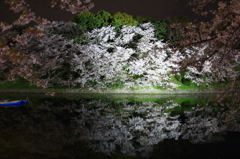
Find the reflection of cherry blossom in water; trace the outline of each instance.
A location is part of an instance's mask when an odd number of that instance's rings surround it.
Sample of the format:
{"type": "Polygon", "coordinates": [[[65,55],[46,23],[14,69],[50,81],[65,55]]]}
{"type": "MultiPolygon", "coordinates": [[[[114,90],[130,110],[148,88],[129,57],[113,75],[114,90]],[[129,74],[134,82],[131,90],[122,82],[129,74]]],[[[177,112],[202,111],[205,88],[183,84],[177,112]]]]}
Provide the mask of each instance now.
{"type": "Polygon", "coordinates": [[[26,109],[1,109],[1,114],[0,127],[1,125],[0,135],[9,134],[15,134],[16,130],[21,135],[21,139],[16,137],[18,144],[26,149],[36,150],[40,152],[55,155],[57,150],[58,155],[68,155],[73,153],[67,150],[59,154],[59,152],[66,147],[70,146],[78,149],[80,154],[84,154],[86,149],[92,152],[101,152],[105,154],[110,155],[120,152],[123,154],[147,157],[151,156],[154,151],[154,147],[167,139],[178,140],[186,140],[195,144],[199,143],[216,142],[223,139],[222,134],[228,131],[239,131],[239,125],[230,124],[224,123],[225,115],[229,111],[221,107],[217,107],[210,104],[199,104],[191,105],[183,103],[179,105],[172,100],[158,100],[155,102],[146,102],[130,100],[123,100],[95,99],[67,100],[51,98],[51,99],[41,101],[26,109]],[[79,151],[79,143],[84,145],[79,151]]]}
{"type": "Polygon", "coordinates": [[[190,110],[184,112],[186,120],[182,123],[179,115],[173,116],[166,112],[180,106],[172,101],[168,101],[163,105],[152,102],[144,102],[132,104],[122,101],[118,101],[117,104],[121,106],[121,111],[117,112],[111,106],[111,104],[104,104],[99,101],[91,101],[87,105],[95,109],[87,109],[87,107],[83,106],[76,110],[81,114],[73,120],[78,123],[79,129],[76,129],[76,133],[85,132],[84,135],[79,137],[80,140],[84,139],[88,140],[90,148],[98,152],[103,152],[109,154],[114,153],[119,146],[121,152],[128,155],[142,154],[143,156],[147,156],[153,151],[153,145],[157,144],[165,139],[187,139],[194,143],[205,142],[211,142],[212,134],[224,131],[226,128],[221,122],[224,116],[214,111],[212,107],[206,107],[198,105],[190,110]]]}

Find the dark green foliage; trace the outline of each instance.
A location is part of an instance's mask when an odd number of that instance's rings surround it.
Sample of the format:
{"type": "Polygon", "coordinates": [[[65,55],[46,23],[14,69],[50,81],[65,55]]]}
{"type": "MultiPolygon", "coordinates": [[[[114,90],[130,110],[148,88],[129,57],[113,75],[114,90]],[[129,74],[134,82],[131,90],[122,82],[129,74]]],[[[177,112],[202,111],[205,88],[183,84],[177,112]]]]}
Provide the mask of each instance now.
{"type": "Polygon", "coordinates": [[[95,17],[101,21],[101,27],[107,26],[111,24],[110,23],[112,20],[112,15],[109,13],[105,11],[100,11],[96,13],[95,17]]]}
{"type": "Polygon", "coordinates": [[[134,20],[133,16],[129,15],[125,13],[122,13],[118,12],[114,14],[113,13],[112,20],[111,24],[115,27],[116,27],[117,31],[122,25],[135,26],[139,23],[135,20],[134,20]]]}
{"type": "Polygon", "coordinates": [[[176,80],[181,82],[184,75],[182,74],[180,75],[175,75],[174,77],[176,80]]]}
{"type": "Polygon", "coordinates": [[[105,11],[100,11],[95,14],[88,12],[81,13],[76,16],[71,20],[79,25],[80,25],[83,30],[91,31],[92,29],[99,28],[110,25],[115,27],[117,32],[123,25],[134,26],[138,26],[138,24],[152,22],[155,26],[155,34],[157,39],[160,40],[165,38],[166,36],[165,31],[166,33],[167,27],[167,23],[164,21],[156,21],[153,19],[148,17],[144,17],[138,16],[134,17],[125,13],[118,12],[114,14],[111,14],[105,11]]]}
{"type": "Polygon", "coordinates": [[[88,12],[80,13],[72,19],[72,21],[78,24],[82,29],[87,31],[91,31],[92,29],[99,28],[110,25],[114,26],[116,29],[116,31],[120,29],[124,25],[133,26],[137,26],[138,24],[150,22],[154,24],[155,28],[155,35],[158,40],[163,40],[173,42],[181,40],[183,38],[180,34],[180,29],[183,29],[185,23],[190,22],[188,21],[190,20],[185,17],[178,16],[171,18],[166,19],[164,20],[156,21],[153,19],[148,17],[144,17],[138,16],[134,17],[125,13],[118,12],[114,14],[111,14],[105,11],[100,11],[95,14],[90,12],[88,12]],[[177,24],[175,23],[182,24],[182,27],[173,27],[172,24],[177,24]]]}
{"type": "Polygon", "coordinates": [[[191,80],[184,78],[182,78],[181,81],[184,85],[189,86],[191,84],[191,80]]]}
{"type": "Polygon", "coordinates": [[[173,42],[173,43],[179,41],[181,41],[183,38],[181,34],[181,29],[184,29],[185,28],[184,25],[185,24],[191,21],[188,18],[180,16],[175,16],[177,17],[174,17],[163,20],[164,24],[165,22],[167,26],[166,25],[166,30],[163,34],[165,38],[166,41],[173,42]],[[174,24],[178,24],[178,26],[174,26],[174,24]]]}
{"type": "Polygon", "coordinates": [[[84,12],[82,13],[81,13],[74,17],[72,20],[74,22],[81,26],[84,30],[92,30],[92,29],[101,27],[102,22],[101,18],[98,17],[100,16],[96,17],[96,15],[90,12],[84,12]]]}
{"type": "MultiPolygon", "coordinates": [[[[102,27],[110,25],[114,26],[118,30],[123,25],[136,26],[138,23],[138,21],[134,19],[134,17],[125,13],[122,13],[118,12],[114,14],[113,15],[105,11],[100,11],[95,14],[88,12],[81,13],[74,17],[72,20],[74,22],[81,26],[82,26],[82,28],[87,30],[88,31],[89,31],[93,29],[102,27]]],[[[146,21],[147,17],[145,20],[146,21]]],[[[143,19],[142,20],[143,22],[143,19]]]]}
{"type": "Polygon", "coordinates": [[[133,79],[136,80],[140,78],[144,77],[144,75],[133,75],[133,79]]]}
{"type": "Polygon", "coordinates": [[[112,15],[109,13],[105,11],[100,11],[95,14],[90,12],[84,12],[79,14],[72,19],[72,21],[76,23],[82,27],[84,29],[88,31],[91,31],[93,29],[102,27],[110,25],[112,20],[112,15]]]}
{"type": "Polygon", "coordinates": [[[157,21],[154,23],[155,29],[155,35],[158,40],[160,40],[166,37],[165,34],[167,25],[168,24],[162,21],[157,21]]]}
{"type": "Polygon", "coordinates": [[[152,18],[148,17],[137,16],[133,18],[135,19],[133,20],[135,20],[139,23],[145,23],[149,22],[153,23],[156,21],[152,18]]]}

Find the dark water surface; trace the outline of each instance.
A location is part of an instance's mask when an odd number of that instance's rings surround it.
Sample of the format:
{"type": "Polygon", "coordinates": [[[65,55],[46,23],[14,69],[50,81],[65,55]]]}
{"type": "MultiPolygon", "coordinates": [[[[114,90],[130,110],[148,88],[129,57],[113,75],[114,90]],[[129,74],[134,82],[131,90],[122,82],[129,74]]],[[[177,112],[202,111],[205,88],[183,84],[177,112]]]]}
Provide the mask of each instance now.
{"type": "Polygon", "coordinates": [[[228,107],[218,105],[212,100],[210,95],[205,96],[173,95],[150,95],[116,94],[99,95],[95,94],[74,94],[58,95],[55,97],[51,97],[38,94],[12,94],[0,93],[0,100],[7,99],[29,99],[29,106],[0,108],[0,159],[11,158],[40,159],[44,158],[65,159],[88,159],[92,158],[97,159],[139,159],[143,158],[160,159],[176,159],[180,158],[193,159],[197,158],[214,159],[223,159],[240,158],[240,128],[237,120],[233,122],[229,120],[229,114],[236,112],[228,107]]]}

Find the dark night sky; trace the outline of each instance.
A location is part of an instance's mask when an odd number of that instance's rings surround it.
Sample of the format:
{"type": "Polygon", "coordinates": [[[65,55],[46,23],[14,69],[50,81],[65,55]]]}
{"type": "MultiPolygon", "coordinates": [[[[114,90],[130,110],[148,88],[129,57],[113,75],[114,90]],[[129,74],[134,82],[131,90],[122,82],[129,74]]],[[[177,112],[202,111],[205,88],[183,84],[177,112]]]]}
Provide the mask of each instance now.
{"type": "MultiPolygon", "coordinates": [[[[95,13],[101,10],[105,10],[111,13],[120,12],[124,12],[131,15],[136,16],[140,16],[149,17],[153,18],[157,20],[164,19],[168,17],[179,16],[183,16],[187,17],[192,20],[196,19],[200,20],[204,20],[204,18],[195,14],[191,10],[187,5],[187,0],[91,0],[95,3],[95,7],[90,11],[95,13]]],[[[30,5],[37,15],[41,16],[50,20],[67,21],[71,19],[74,15],[68,12],[63,11],[59,9],[53,9],[47,6],[51,0],[26,0],[30,5]]],[[[18,17],[14,14],[8,9],[8,5],[4,4],[4,0],[0,0],[0,21],[12,21],[18,17]]]]}

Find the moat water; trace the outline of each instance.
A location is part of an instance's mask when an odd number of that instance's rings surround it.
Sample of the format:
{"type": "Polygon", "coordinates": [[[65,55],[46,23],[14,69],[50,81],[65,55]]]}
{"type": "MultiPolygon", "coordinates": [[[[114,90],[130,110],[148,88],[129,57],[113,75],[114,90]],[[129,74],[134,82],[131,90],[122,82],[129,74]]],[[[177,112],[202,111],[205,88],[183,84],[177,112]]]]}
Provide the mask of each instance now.
{"type": "Polygon", "coordinates": [[[7,99],[28,99],[28,106],[0,108],[0,158],[29,158],[39,159],[43,158],[70,159],[108,159],[112,158],[121,159],[139,159],[143,158],[160,159],[197,158],[214,159],[233,158],[240,157],[240,126],[238,121],[239,117],[235,107],[220,106],[214,100],[212,95],[145,95],[123,94],[107,94],[103,95],[93,94],[73,94],[57,95],[53,97],[37,94],[16,94],[0,93],[0,100],[7,99]],[[235,120],[230,120],[232,116],[235,120]]]}

